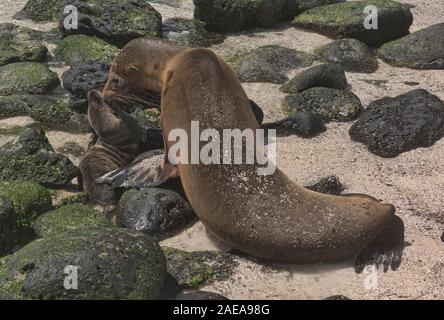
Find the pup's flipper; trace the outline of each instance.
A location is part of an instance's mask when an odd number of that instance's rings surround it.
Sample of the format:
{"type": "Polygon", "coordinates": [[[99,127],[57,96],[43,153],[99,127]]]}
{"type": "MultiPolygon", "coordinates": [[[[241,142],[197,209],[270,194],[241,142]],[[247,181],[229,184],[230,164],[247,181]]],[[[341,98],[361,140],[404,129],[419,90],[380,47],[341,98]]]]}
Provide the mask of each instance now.
{"type": "Polygon", "coordinates": [[[108,173],[95,180],[97,184],[107,184],[112,186],[115,188],[121,187],[130,188],[138,188],[159,186],[170,179],[178,176],[178,172],[177,167],[167,162],[163,150],[156,150],[152,151],[146,152],[137,157],[132,164],[123,167],[108,173]]]}

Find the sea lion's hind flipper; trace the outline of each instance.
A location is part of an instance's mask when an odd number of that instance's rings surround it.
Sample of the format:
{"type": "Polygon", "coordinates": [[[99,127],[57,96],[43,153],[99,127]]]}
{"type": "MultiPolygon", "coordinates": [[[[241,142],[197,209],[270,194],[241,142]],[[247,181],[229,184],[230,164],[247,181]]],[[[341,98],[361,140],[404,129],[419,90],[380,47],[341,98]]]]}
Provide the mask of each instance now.
{"type": "Polygon", "coordinates": [[[123,187],[130,187],[137,188],[158,186],[164,183],[170,179],[178,176],[178,172],[177,167],[165,161],[163,151],[156,150],[143,153],[136,158],[133,163],[108,173],[95,180],[97,184],[107,184],[113,186],[114,188],[123,187]],[[166,162],[162,165],[159,165],[163,162],[166,162]]]}

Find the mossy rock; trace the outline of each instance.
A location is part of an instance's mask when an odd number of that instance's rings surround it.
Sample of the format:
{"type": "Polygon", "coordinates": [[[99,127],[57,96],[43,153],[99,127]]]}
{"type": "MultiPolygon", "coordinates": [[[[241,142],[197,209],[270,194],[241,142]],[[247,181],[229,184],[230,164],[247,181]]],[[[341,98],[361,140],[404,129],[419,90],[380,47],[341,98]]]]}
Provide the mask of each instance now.
{"type": "Polygon", "coordinates": [[[12,23],[0,24],[0,66],[16,62],[41,62],[46,61],[48,50],[44,45],[37,41],[31,39],[28,33],[20,31],[22,29],[12,23]]]}
{"type": "Polygon", "coordinates": [[[72,35],[63,39],[55,50],[55,58],[68,64],[72,65],[77,62],[82,62],[90,60],[97,61],[104,61],[109,62],[114,58],[118,51],[118,48],[98,38],[85,35],[72,35]]]}
{"type": "Polygon", "coordinates": [[[319,87],[316,88],[312,88],[302,92],[302,93],[290,95],[284,98],[283,105],[284,110],[289,114],[293,114],[297,112],[308,110],[312,112],[317,116],[326,122],[335,121],[350,121],[356,119],[364,109],[359,98],[354,94],[348,91],[319,87]]]}
{"type": "Polygon", "coordinates": [[[217,34],[207,31],[203,22],[195,19],[189,19],[177,17],[165,20],[163,24],[163,37],[184,47],[209,47],[211,44],[223,42],[224,38],[222,35],[217,34]]]}
{"type": "Polygon", "coordinates": [[[324,60],[340,65],[346,71],[350,72],[373,73],[378,69],[378,62],[374,54],[366,44],[356,39],[346,38],[348,39],[340,39],[315,50],[324,60]]]}
{"type": "Polygon", "coordinates": [[[0,96],[0,118],[3,118],[19,116],[28,116],[41,123],[46,127],[53,129],[65,131],[86,132],[90,130],[90,126],[86,115],[82,115],[72,111],[68,106],[68,104],[64,98],[44,95],[23,95],[0,96]]]}
{"type": "Polygon", "coordinates": [[[61,154],[55,153],[51,145],[46,137],[42,127],[37,124],[32,124],[24,127],[16,138],[0,147],[0,179],[11,181],[32,181],[48,187],[57,188],[70,184],[71,180],[79,175],[79,171],[69,159],[61,154]]]}
{"type": "Polygon", "coordinates": [[[19,244],[19,228],[17,216],[12,202],[7,198],[3,196],[0,196],[0,257],[8,253],[12,250],[15,245],[19,244]]]}
{"type": "Polygon", "coordinates": [[[22,10],[17,13],[14,17],[16,19],[30,19],[37,22],[44,22],[53,21],[57,20],[62,10],[63,6],[63,0],[28,0],[22,10]]]}
{"type": "Polygon", "coordinates": [[[147,1],[141,0],[65,0],[64,4],[75,6],[78,11],[78,29],[65,29],[64,24],[65,14],[60,15],[59,28],[66,35],[79,34],[83,34],[96,36],[120,47],[134,39],[142,37],[160,37],[162,33],[162,17],[147,1]]]}
{"type": "Polygon", "coordinates": [[[195,9],[194,14],[195,18],[204,22],[207,29],[211,31],[220,32],[230,32],[243,30],[254,27],[269,27],[282,18],[282,10],[287,0],[194,0],[195,9]]]}
{"type": "Polygon", "coordinates": [[[90,202],[88,194],[84,191],[82,191],[66,197],[60,200],[56,207],[59,208],[69,205],[75,204],[84,205],[88,204],[90,202]]]}
{"type": "Polygon", "coordinates": [[[308,53],[302,52],[276,45],[270,45],[255,49],[237,58],[233,63],[233,67],[242,82],[268,82],[282,84],[289,80],[286,73],[292,69],[300,67],[307,67],[313,64],[317,57],[308,53]]]}
{"type": "Polygon", "coordinates": [[[210,251],[204,251],[188,252],[167,247],[163,247],[167,262],[167,270],[177,281],[182,288],[195,288],[216,281],[227,280],[232,274],[234,269],[237,265],[232,255],[226,253],[222,253],[210,251]]]}
{"type": "Polygon", "coordinates": [[[282,92],[295,94],[314,87],[324,87],[336,89],[346,89],[348,85],[344,70],[340,66],[333,64],[321,64],[305,70],[296,75],[295,77],[286,83],[280,88],[282,92]]]}
{"type": "Polygon", "coordinates": [[[13,63],[0,67],[0,95],[25,94],[42,94],[47,93],[59,86],[60,82],[57,74],[51,71],[47,65],[35,62],[16,62],[18,63],[13,63]]]}
{"type": "Polygon", "coordinates": [[[378,56],[386,62],[394,66],[401,67],[405,67],[417,69],[444,69],[444,23],[440,23],[429,27],[416,32],[394,41],[388,43],[382,46],[378,51],[378,56]]]}
{"type": "Polygon", "coordinates": [[[72,205],[67,205],[46,213],[37,218],[32,225],[32,227],[38,237],[49,237],[67,231],[76,230],[91,227],[113,227],[112,223],[105,217],[105,214],[100,212],[90,205],[70,204],[72,205]]]}
{"type": "Polygon", "coordinates": [[[408,7],[398,2],[389,0],[364,0],[360,1],[354,1],[322,6],[311,9],[299,15],[293,20],[292,24],[297,27],[308,28],[325,35],[336,38],[355,38],[365,43],[370,46],[378,47],[384,43],[404,36],[409,33],[409,28],[413,22],[413,15],[408,7]],[[370,5],[375,6],[378,10],[378,29],[366,29],[364,23],[368,15],[364,12],[364,8],[370,5]]]}
{"type": "Polygon", "coordinates": [[[33,182],[12,182],[0,181],[0,196],[10,200],[12,202],[14,210],[17,216],[18,239],[20,244],[25,244],[35,238],[35,235],[30,225],[42,214],[52,209],[52,198],[49,190],[33,182]]]}
{"type": "Polygon", "coordinates": [[[41,300],[64,299],[156,299],[161,289],[165,275],[165,257],[158,244],[150,237],[138,232],[117,228],[88,228],[66,232],[34,241],[2,261],[0,268],[0,297],[8,297],[14,299],[37,299],[41,300]],[[77,268],[78,280],[78,289],[66,289],[64,285],[67,275],[64,270],[69,266],[77,268]]]}

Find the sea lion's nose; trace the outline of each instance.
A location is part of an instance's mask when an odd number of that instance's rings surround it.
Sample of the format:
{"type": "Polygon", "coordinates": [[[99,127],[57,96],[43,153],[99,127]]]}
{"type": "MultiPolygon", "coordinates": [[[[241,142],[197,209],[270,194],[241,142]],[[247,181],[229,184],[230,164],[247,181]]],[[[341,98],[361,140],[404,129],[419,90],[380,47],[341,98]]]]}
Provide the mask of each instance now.
{"type": "Polygon", "coordinates": [[[102,102],[102,97],[99,91],[95,90],[90,90],[88,94],[88,101],[91,102],[99,103],[102,102]]]}

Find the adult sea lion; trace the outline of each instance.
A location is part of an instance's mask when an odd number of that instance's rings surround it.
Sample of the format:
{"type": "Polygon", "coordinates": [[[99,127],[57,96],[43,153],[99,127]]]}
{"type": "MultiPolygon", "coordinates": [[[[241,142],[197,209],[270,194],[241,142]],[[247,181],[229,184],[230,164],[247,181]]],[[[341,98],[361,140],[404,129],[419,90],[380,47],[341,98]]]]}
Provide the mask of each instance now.
{"type": "MultiPolygon", "coordinates": [[[[361,195],[333,196],[321,194],[298,186],[279,170],[270,175],[262,176],[257,174],[258,165],[180,164],[173,166],[166,157],[162,170],[155,169],[141,174],[142,178],[157,184],[178,173],[189,201],[197,215],[207,228],[224,242],[245,253],[262,259],[280,262],[323,262],[343,260],[358,253],[374,239],[391,223],[395,210],[392,205],[382,204],[371,196],[361,195]]],[[[173,129],[184,129],[190,137],[191,121],[199,121],[201,130],[213,128],[219,131],[223,129],[259,129],[258,124],[250,107],[249,101],[235,73],[211,51],[206,49],[189,49],[170,55],[168,59],[158,59],[153,49],[153,63],[139,63],[140,59],[129,62],[128,57],[121,66],[118,58],[113,67],[116,74],[124,79],[121,86],[138,86],[146,90],[161,89],[161,121],[166,151],[175,143],[165,139],[173,129]]]]}
{"type": "Polygon", "coordinates": [[[83,157],[79,166],[82,176],[82,183],[84,189],[92,200],[101,204],[115,204],[118,200],[119,193],[113,187],[106,185],[99,185],[94,182],[97,178],[111,171],[115,170],[131,163],[139,151],[139,127],[136,119],[132,117],[118,107],[106,103],[98,91],[93,90],[88,93],[88,118],[91,126],[98,137],[96,144],[89,149],[83,157]]]}
{"type": "MultiPolygon", "coordinates": [[[[161,103],[160,98],[162,87],[158,80],[162,71],[163,66],[167,65],[169,60],[179,53],[188,50],[168,40],[152,37],[145,37],[133,40],[121,49],[111,65],[108,80],[102,91],[103,97],[109,97],[122,103],[130,104],[131,106],[160,107],[161,103]],[[126,78],[122,77],[122,73],[132,80],[128,84],[126,78]],[[147,71],[143,74],[137,71],[142,69],[147,71]]],[[[259,124],[262,124],[264,116],[262,109],[253,101],[249,100],[251,108],[259,124]]]]}

